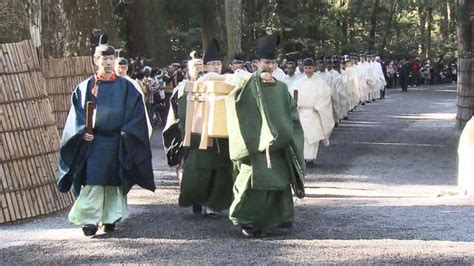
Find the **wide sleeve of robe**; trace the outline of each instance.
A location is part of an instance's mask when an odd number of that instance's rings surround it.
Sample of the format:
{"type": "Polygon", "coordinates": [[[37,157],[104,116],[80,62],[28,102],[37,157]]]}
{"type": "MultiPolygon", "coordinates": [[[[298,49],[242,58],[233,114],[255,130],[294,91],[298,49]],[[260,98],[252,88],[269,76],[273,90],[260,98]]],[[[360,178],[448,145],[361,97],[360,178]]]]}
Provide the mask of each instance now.
{"type": "MultiPolygon", "coordinates": [[[[121,128],[122,136],[120,139],[118,157],[120,164],[119,175],[124,193],[128,193],[132,186],[136,184],[148,190],[155,191],[155,187],[151,160],[151,149],[149,139],[146,112],[142,96],[136,89],[132,83],[122,78],[118,77],[116,82],[123,84],[126,91],[124,100],[125,112],[121,128]]],[[[60,148],[60,157],[58,175],[58,187],[61,192],[68,192],[72,187],[75,194],[79,194],[84,176],[85,166],[90,145],[81,139],[85,132],[86,102],[86,95],[89,79],[80,84],[74,91],[71,98],[71,106],[63,133],[60,148]]]]}
{"type": "Polygon", "coordinates": [[[123,124],[121,131],[123,132],[121,140],[122,144],[119,154],[119,158],[121,165],[121,176],[124,193],[128,193],[132,186],[136,184],[145,189],[152,191],[156,189],[153,172],[152,163],[152,156],[150,143],[148,135],[147,119],[145,105],[143,104],[142,95],[137,91],[132,83],[127,81],[127,93],[126,106],[127,110],[125,113],[123,124]]]}
{"type": "Polygon", "coordinates": [[[288,184],[288,180],[296,190],[298,197],[304,197],[304,169],[303,146],[303,133],[295,104],[288,91],[286,84],[278,81],[273,85],[262,85],[260,78],[260,71],[257,71],[249,81],[235,89],[226,99],[227,117],[228,123],[230,156],[232,160],[250,164],[252,168],[252,186],[271,190],[288,184]],[[282,172],[273,172],[277,169],[286,169],[282,172]],[[284,176],[287,169],[289,175],[284,176]],[[266,155],[267,163],[263,162],[266,155]],[[272,86],[266,89],[262,86],[272,86]],[[267,164],[271,161],[273,166],[267,164]]]}

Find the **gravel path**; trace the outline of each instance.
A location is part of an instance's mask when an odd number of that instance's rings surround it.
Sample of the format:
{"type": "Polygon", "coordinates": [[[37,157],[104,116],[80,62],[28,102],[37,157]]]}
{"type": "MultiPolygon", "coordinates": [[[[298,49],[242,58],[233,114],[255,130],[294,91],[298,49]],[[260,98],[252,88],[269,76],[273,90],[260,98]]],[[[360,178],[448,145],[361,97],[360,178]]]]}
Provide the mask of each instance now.
{"type": "Polygon", "coordinates": [[[406,93],[390,89],[387,99],[361,106],[334,131],[330,146],[322,148],[315,168],[307,169],[307,198],[296,201],[295,222],[293,230],[277,230],[267,239],[244,240],[226,218],[209,221],[192,215],[191,210],[177,207],[178,189],[173,170],[165,166],[159,133],[153,135],[154,163],[157,184],[161,186],[154,194],[138,188],[133,189],[129,195],[131,217],[120,225],[115,233],[108,235],[101,234],[93,238],[84,238],[79,228],[67,222],[67,210],[48,216],[0,226],[0,264],[79,263],[286,263],[438,263],[474,264],[474,197],[447,196],[456,189],[456,147],[459,134],[454,128],[456,90],[454,86],[414,87],[406,93]]]}

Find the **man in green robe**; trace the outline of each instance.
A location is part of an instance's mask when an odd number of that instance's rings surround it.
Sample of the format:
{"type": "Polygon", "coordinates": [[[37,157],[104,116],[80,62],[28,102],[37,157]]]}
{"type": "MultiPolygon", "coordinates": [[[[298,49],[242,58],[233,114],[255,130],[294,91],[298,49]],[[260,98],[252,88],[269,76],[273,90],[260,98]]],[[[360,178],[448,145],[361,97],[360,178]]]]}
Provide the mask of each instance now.
{"type": "MultiPolygon", "coordinates": [[[[184,156],[183,173],[180,185],[179,207],[192,207],[194,213],[201,213],[204,217],[214,219],[219,217],[218,212],[228,209],[232,201],[232,186],[233,182],[232,171],[232,163],[229,157],[228,146],[228,140],[221,138],[212,138],[212,145],[205,150],[199,149],[199,145],[201,137],[199,134],[193,134],[191,138],[191,145],[184,156]]],[[[212,79],[212,76],[218,75],[222,70],[222,62],[219,52],[219,47],[216,40],[212,38],[203,59],[205,70],[208,72],[198,79],[201,80],[212,79]]],[[[187,95],[184,92],[178,99],[177,110],[181,132],[185,132],[186,102],[187,95]]]]}
{"type": "Polygon", "coordinates": [[[288,91],[286,84],[273,78],[271,72],[275,57],[275,50],[279,42],[279,37],[275,35],[261,37],[257,40],[256,53],[258,60],[258,69],[248,81],[244,82],[233,91],[226,99],[229,139],[229,147],[230,157],[234,162],[234,168],[237,173],[233,189],[234,199],[229,210],[229,216],[234,225],[240,226],[241,232],[245,237],[259,237],[272,228],[279,227],[288,228],[292,226],[294,209],[291,186],[297,197],[304,197],[304,191],[303,182],[304,178],[303,131],[298,116],[296,105],[288,91]]]}

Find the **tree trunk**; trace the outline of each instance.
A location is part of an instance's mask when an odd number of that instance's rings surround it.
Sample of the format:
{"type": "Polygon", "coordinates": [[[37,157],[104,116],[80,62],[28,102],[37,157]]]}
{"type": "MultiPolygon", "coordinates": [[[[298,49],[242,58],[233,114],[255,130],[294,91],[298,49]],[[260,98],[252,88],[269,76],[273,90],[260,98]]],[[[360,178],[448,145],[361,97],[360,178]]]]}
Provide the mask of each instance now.
{"type": "Polygon", "coordinates": [[[449,40],[449,14],[449,4],[447,1],[445,4],[441,4],[440,7],[441,15],[440,28],[441,36],[443,40],[449,40]]]}
{"type": "Polygon", "coordinates": [[[392,0],[390,5],[390,9],[387,24],[387,28],[384,35],[380,49],[381,54],[383,57],[385,50],[386,44],[391,32],[392,23],[393,19],[393,16],[396,11],[397,7],[397,2],[396,0],[392,0]]]}
{"type": "Polygon", "coordinates": [[[369,41],[368,46],[369,50],[374,51],[375,45],[376,32],[377,20],[377,16],[379,0],[375,0],[373,6],[372,10],[370,23],[371,23],[369,35],[369,41]]]}
{"type": "Polygon", "coordinates": [[[455,0],[448,0],[447,5],[448,3],[448,10],[449,24],[449,28],[448,32],[451,32],[451,30],[454,30],[456,26],[457,17],[456,10],[455,0]]]}
{"type": "Polygon", "coordinates": [[[425,30],[427,13],[426,12],[423,5],[419,5],[417,11],[418,9],[419,18],[420,16],[418,27],[418,38],[417,38],[419,42],[418,49],[418,53],[422,55],[424,59],[424,57],[426,53],[425,38],[425,30]]]}
{"type": "Polygon", "coordinates": [[[241,45],[241,35],[242,33],[241,26],[242,0],[225,0],[225,18],[227,34],[227,61],[231,61],[233,56],[237,53],[241,53],[242,50],[241,45]]]}
{"type": "Polygon", "coordinates": [[[41,39],[41,14],[42,16],[41,0],[28,0],[28,11],[30,27],[30,32],[31,38],[34,44],[37,48],[42,46],[41,39]]]}
{"type": "Polygon", "coordinates": [[[433,26],[433,7],[430,7],[428,8],[427,21],[426,39],[426,50],[425,57],[427,58],[431,58],[431,43],[432,45],[431,38],[433,26]]]}
{"type": "MultiPolygon", "coordinates": [[[[348,33],[348,21],[347,8],[348,2],[347,4],[346,0],[340,0],[340,6],[342,11],[341,12],[340,16],[341,16],[340,20],[341,34],[340,46],[346,47],[344,48],[347,49],[346,44],[349,40],[348,33]]],[[[341,51],[345,53],[348,51],[341,51]]]]}
{"type": "Polygon", "coordinates": [[[76,1],[54,0],[41,0],[42,18],[42,26],[41,41],[45,58],[54,58],[72,56],[83,56],[91,54],[90,47],[90,39],[92,30],[96,28],[100,28],[106,31],[109,36],[109,40],[112,45],[116,45],[119,43],[118,32],[114,19],[114,1],[102,1],[90,0],[76,1]]]}
{"type": "Polygon", "coordinates": [[[456,0],[457,13],[457,22],[458,50],[459,57],[458,66],[458,80],[457,89],[458,93],[457,102],[457,125],[459,129],[462,129],[474,113],[474,78],[474,59],[473,55],[474,41],[473,27],[474,19],[474,2],[467,0],[456,0]]]}
{"type": "Polygon", "coordinates": [[[202,17],[202,40],[203,50],[205,51],[209,44],[210,39],[219,36],[219,26],[218,28],[219,23],[218,18],[218,12],[217,8],[220,7],[219,3],[215,0],[210,0],[210,5],[202,5],[202,11],[201,9],[202,17]]]}

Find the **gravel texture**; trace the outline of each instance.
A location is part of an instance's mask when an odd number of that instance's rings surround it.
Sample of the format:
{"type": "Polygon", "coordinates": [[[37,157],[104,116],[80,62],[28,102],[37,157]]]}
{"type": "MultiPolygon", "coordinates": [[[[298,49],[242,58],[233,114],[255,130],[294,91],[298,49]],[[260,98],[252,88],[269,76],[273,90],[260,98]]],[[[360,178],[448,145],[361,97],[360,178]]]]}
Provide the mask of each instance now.
{"type": "Polygon", "coordinates": [[[429,263],[474,264],[474,197],[452,196],[456,190],[457,143],[459,135],[454,126],[456,91],[454,85],[411,88],[405,93],[395,90],[388,90],[387,98],[359,107],[334,131],[330,146],[321,148],[316,167],[307,170],[307,198],[296,200],[294,229],[273,231],[269,237],[262,239],[243,239],[224,214],[218,220],[208,220],[192,214],[190,209],[178,208],[177,201],[179,191],[173,169],[167,167],[164,160],[159,130],[153,135],[154,164],[156,180],[160,186],[155,194],[135,187],[129,195],[131,217],[119,225],[116,232],[106,235],[102,233],[92,238],[84,237],[80,229],[67,221],[67,210],[51,215],[0,226],[0,264],[159,263],[183,264],[250,263],[429,263]]]}

